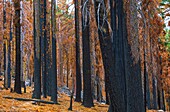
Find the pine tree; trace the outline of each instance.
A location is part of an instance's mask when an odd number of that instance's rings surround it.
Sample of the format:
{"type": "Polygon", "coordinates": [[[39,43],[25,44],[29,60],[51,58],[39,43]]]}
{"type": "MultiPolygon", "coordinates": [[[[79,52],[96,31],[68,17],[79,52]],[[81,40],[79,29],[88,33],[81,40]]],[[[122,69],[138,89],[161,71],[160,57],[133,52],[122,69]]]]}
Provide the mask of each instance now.
{"type": "Polygon", "coordinates": [[[34,0],[34,88],[33,95],[32,97],[34,98],[41,99],[41,44],[40,29],[40,12],[39,14],[40,10],[40,1],[38,0],[34,0]]]}
{"type": "Polygon", "coordinates": [[[89,1],[86,2],[86,0],[82,0],[82,7],[83,5],[82,12],[82,33],[83,49],[83,105],[86,107],[90,107],[94,106],[93,102],[91,86],[91,68],[90,51],[90,38],[89,17],[90,16],[88,12],[89,10],[89,1]]]}
{"type": "Polygon", "coordinates": [[[20,25],[21,27],[20,22],[20,0],[16,0],[14,3],[15,13],[15,30],[16,46],[16,60],[15,75],[15,80],[14,91],[17,93],[21,94],[21,78],[20,80],[21,76],[21,49],[20,51],[21,46],[21,42],[20,38],[21,40],[20,36],[21,32],[20,25]]]}
{"type": "Polygon", "coordinates": [[[56,0],[52,0],[51,5],[51,14],[52,18],[51,16],[52,26],[51,25],[52,29],[52,68],[51,83],[51,100],[56,103],[57,103],[57,72],[56,68],[57,70],[56,57],[56,0]]]}
{"type": "Polygon", "coordinates": [[[80,46],[79,31],[79,1],[77,0],[75,0],[75,27],[76,41],[76,97],[75,101],[80,102],[81,102],[81,94],[82,86],[81,79],[80,64],[80,46]]]}

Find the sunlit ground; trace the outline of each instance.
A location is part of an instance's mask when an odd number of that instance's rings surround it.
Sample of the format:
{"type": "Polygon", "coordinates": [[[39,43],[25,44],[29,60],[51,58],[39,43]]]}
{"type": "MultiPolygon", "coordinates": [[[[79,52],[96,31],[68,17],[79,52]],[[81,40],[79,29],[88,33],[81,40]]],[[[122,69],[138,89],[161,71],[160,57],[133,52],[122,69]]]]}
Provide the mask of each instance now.
{"type": "MultiPolygon", "coordinates": [[[[67,95],[63,94],[60,94],[60,98],[58,98],[59,102],[59,105],[49,104],[40,103],[40,105],[36,105],[32,103],[34,102],[28,101],[19,101],[12,99],[6,99],[2,97],[5,96],[11,96],[17,98],[31,98],[32,91],[31,87],[27,87],[27,93],[19,94],[14,93],[10,93],[10,90],[4,90],[6,89],[1,90],[0,88],[0,112],[3,111],[14,111],[31,112],[64,112],[68,112],[68,110],[70,103],[70,99],[67,95]]],[[[108,105],[101,104],[95,103],[95,106],[91,108],[86,108],[81,105],[81,103],[78,103],[73,101],[73,112],[107,112],[108,109],[108,105]]],[[[47,98],[42,100],[50,100],[50,97],[47,98]]],[[[0,87],[2,87],[2,81],[0,81],[0,87]]]]}

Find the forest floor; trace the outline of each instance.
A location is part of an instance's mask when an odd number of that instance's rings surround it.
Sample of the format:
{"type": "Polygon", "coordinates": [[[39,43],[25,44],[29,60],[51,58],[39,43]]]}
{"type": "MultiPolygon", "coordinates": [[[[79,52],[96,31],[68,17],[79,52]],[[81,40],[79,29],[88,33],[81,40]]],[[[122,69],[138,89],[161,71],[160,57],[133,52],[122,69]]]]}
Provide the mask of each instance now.
{"type": "MultiPolygon", "coordinates": [[[[2,89],[3,85],[2,86],[2,81],[0,81],[0,112],[13,112],[17,111],[21,112],[68,112],[68,110],[70,103],[70,97],[63,93],[64,94],[60,94],[60,98],[58,98],[58,103],[60,104],[49,104],[41,103],[38,105],[32,103],[34,102],[30,101],[19,101],[12,99],[6,99],[2,97],[6,96],[10,96],[16,98],[31,98],[32,94],[32,89],[31,87],[27,87],[27,93],[20,94],[12,93],[8,90],[2,89]]],[[[95,106],[91,108],[84,108],[86,107],[82,106],[82,103],[78,103],[73,101],[73,112],[107,112],[108,108],[108,105],[102,104],[100,104],[96,102],[94,104],[95,106]]],[[[50,97],[45,98],[47,99],[42,98],[43,100],[50,101],[50,97]]]]}
{"type": "MultiPolygon", "coordinates": [[[[8,96],[16,98],[27,98],[31,99],[32,97],[32,89],[31,87],[27,87],[27,91],[28,92],[20,94],[12,93],[11,94],[10,90],[3,89],[3,81],[0,81],[0,112],[35,112],[69,112],[68,109],[70,105],[70,97],[64,93],[59,93],[58,104],[49,104],[41,103],[38,105],[31,101],[20,101],[13,99],[6,99],[2,97],[7,96],[8,96]]],[[[73,102],[73,112],[107,112],[108,109],[108,105],[104,104],[101,104],[95,101],[94,102],[94,107],[90,108],[85,108],[87,107],[82,106],[82,103],[74,102],[74,99],[73,102]]],[[[50,97],[46,97],[48,98],[42,98],[42,100],[49,101],[50,101],[50,97]]],[[[159,111],[153,110],[147,110],[147,112],[157,112],[159,111]]],[[[22,92],[24,91],[23,89],[22,92]]]]}

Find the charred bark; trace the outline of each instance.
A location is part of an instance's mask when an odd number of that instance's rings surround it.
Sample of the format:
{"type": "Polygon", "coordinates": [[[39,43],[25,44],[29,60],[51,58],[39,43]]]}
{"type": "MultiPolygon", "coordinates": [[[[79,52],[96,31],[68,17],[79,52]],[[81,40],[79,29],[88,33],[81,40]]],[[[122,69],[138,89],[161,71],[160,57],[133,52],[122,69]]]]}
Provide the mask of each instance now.
{"type": "Polygon", "coordinates": [[[82,12],[82,34],[83,50],[83,105],[86,107],[90,107],[94,106],[93,102],[91,86],[91,67],[90,50],[90,38],[89,17],[90,16],[88,12],[89,10],[89,1],[82,0],[82,7],[83,5],[82,12]]]}
{"type": "Polygon", "coordinates": [[[56,0],[52,0],[51,5],[51,14],[52,18],[51,16],[52,25],[51,23],[52,27],[51,25],[52,29],[52,67],[51,82],[51,101],[55,102],[56,104],[57,102],[57,72],[56,68],[57,70],[57,66],[56,61],[57,63],[56,54],[56,0]]]}
{"type": "Polygon", "coordinates": [[[20,25],[21,27],[20,22],[20,0],[16,0],[14,3],[15,13],[15,30],[16,46],[16,60],[15,75],[15,80],[14,91],[17,93],[21,94],[21,50],[20,52],[21,48],[20,50],[21,46],[21,40],[20,35],[21,37],[20,33],[21,35],[21,30],[20,25]]]}
{"type": "Polygon", "coordinates": [[[75,0],[75,27],[76,41],[76,97],[75,101],[80,102],[81,102],[81,96],[82,84],[81,79],[80,64],[80,46],[79,31],[79,4],[78,0],[75,0]]]}
{"type": "Polygon", "coordinates": [[[39,14],[40,10],[40,2],[39,0],[35,0],[34,3],[34,85],[33,98],[40,99],[41,99],[41,44],[40,29],[40,12],[39,14]]]}
{"type": "Polygon", "coordinates": [[[42,68],[41,66],[42,71],[41,69],[42,73],[42,87],[43,85],[42,93],[44,98],[48,97],[47,96],[47,91],[46,87],[47,89],[46,82],[47,82],[46,79],[47,75],[47,71],[46,66],[47,68],[46,63],[46,48],[47,50],[46,45],[47,38],[45,37],[47,37],[46,33],[47,35],[46,30],[46,0],[40,0],[40,30],[41,34],[40,32],[41,38],[41,64],[42,68]]]}

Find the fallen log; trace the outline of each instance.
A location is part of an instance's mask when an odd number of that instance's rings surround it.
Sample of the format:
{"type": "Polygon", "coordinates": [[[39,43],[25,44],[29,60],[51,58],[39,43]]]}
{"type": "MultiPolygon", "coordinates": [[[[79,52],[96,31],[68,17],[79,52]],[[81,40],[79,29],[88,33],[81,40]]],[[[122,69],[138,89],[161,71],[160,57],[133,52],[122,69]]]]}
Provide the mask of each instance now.
{"type": "Polygon", "coordinates": [[[16,98],[9,96],[3,96],[3,98],[8,99],[14,99],[20,101],[32,101],[38,103],[52,104],[57,104],[51,101],[47,101],[39,99],[35,99],[23,98],[16,98]]]}

